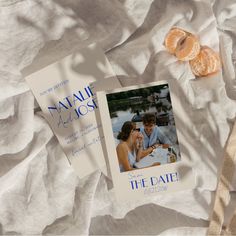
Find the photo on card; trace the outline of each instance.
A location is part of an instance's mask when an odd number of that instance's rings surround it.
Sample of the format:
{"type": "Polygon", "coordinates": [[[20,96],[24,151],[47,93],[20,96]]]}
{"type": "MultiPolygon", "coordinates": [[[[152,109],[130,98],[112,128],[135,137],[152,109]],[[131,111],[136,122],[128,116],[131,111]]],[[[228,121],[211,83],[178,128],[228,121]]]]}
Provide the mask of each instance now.
{"type": "Polygon", "coordinates": [[[138,199],[162,192],[169,192],[192,188],[196,185],[190,159],[186,155],[181,153],[181,140],[183,143],[183,137],[178,130],[178,126],[175,114],[181,115],[182,108],[178,96],[172,92],[174,87],[174,81],[160,81],[151,83],[127,87],[106,91],[97,92],[96,99],[98,103],[105,143],[105,150],[108,161],[116,196],[118,200],[129,200],[138,199]]]}
{"type": "Polygon", "coordinates": [[[181,159],[172,106],[170,93],[168,84],[155,85],[148,87],[133,89],[126,91],[116,92],[108,94],[106,96],[112,127],[114,141],[116,145],[116,149],[120,172],[131,171],[154,166],[164,165],[180,161],[181,159]]]}

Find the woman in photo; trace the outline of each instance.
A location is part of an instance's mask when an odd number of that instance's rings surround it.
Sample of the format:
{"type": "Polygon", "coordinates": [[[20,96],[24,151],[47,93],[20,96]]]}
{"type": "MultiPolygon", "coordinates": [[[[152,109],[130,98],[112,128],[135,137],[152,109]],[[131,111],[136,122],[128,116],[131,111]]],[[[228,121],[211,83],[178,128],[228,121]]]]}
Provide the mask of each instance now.
{"type": "Polygon", "coordinates": [[[116,148],[119,162],[120,170],[121,172],[133,170],[135,162],[137,162],[140,158],[142,142],[143,137],[141,133],[136,129],[136,124],[130,121],[126,121],[123,125],[120,132],[117,137],[120,141],[116,148]]]}

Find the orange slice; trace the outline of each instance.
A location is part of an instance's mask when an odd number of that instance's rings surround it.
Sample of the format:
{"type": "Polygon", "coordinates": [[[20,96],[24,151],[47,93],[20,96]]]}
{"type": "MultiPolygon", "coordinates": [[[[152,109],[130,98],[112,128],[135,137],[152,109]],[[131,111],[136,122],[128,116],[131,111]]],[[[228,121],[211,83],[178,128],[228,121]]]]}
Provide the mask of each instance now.
{"type": "Polygon", "coordinates": [[[185,39],[180,42],[179,43],[176,49],[176,51],[175,53],[177,58],[182,61],[188,61],[193,59],[199,54],[200,50],[200,45],[198,39],[194,35],[190,34],[185,38],[185,39]]]}
{"type": "Polygon", "coordinates": [[[172,28],[168,33],[166,36],[165,41],[165,46],[170,53],[173,54],[174,54],[178,45],[178,43],[182,41],[186,36],[187,35],[185,31],[181,29],[177,28],[172,28]]]}
{"type": "Polygon", "coordinates": [[[201,54],[201,50],[200,53],[197,55],[198,56],[189,62],[191,67],[191,69],[194,75],[196,75],[198,77],[202,76],[202,75],[207,73],[208,69],[207,62],[206,58],[202,52],[201,54]]]}
{"type": "Polygon", "coordinates": [[[201,49],[199,54],[193,59],[189,62],[193,73],[194,74],[198,77],[202,77],[210,75],[215,73],[219,71],[221,67],[221,64],[219,56],[214,50],[206,46],[203,46],[201,49]]]}

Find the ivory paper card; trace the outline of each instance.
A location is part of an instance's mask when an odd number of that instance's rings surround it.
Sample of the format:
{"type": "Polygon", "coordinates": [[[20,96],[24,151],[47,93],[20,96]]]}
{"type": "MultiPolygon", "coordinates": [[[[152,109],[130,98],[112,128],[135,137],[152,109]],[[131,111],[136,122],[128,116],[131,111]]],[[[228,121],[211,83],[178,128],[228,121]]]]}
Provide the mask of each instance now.
{"type": "Polygon", "coordinates": [[[114,74],[111,67],[104,54],[98,46],[94,44],[75,53],[37,72],[30,75],[26,79],[32,91],[53,131],[57,137],[69,161],[80,177],[83,177],[99,168],[104,168],[105,162],[101,145],[101,139],[104,137],[100,137],[99,130],[101,127],[101,123],[97,123],[95,115],[95,110],[99,108],[96,100],[95,100],[93,91],[101,89],[108,89],[120,87],[120,84],[114,74]],[[97,84],[99,88],[93,87],[97,84]],[[94,82],[93,86],[89,85],[94,82]]]}
{"type": "Polygon", "coordinates": [[[178,125],[175,120],[175,113],[180,107],[177,97],[172,97],[172,87],[170,82],[164,81],[106,91],[101,91],[97,93],[98,102],[102,119],[103,132],[105,136],[106,150],[108,158],[115,191],[118,200],[131,200],[145,197],[152,196],[158,193],[165,193],[194,187],[195,181],[192,171],[191,164],[185,156],[181,155],[181,144],[182,140],[178,134],[178,125]]]}

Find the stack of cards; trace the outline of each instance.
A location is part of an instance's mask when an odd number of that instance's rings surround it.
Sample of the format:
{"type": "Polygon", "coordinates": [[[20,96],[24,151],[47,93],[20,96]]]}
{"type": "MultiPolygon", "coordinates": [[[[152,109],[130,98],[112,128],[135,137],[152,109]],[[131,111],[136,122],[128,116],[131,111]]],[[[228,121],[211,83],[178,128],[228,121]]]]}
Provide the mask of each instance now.
{"type": "Polygon", "coordinates": [[[171,99],[171,84],[167,81],[122,88],[103,52],[97,45],[93,44],[35,73],[29,75],[26,79],[40,106],[46,119],[57,137],[70,163],[81,178],[99,169],[103,170],[105,174],[104,165],[108,169],[112,177],[116,195],[119,200],[132,200],[160,193],[190,188],[194,187],[194,179],[191,166],[187,163],[181,153],[181,141],[178,137],[178,125],[174,120],[175,112],[179,105],[177,99],[171,99]]]}

